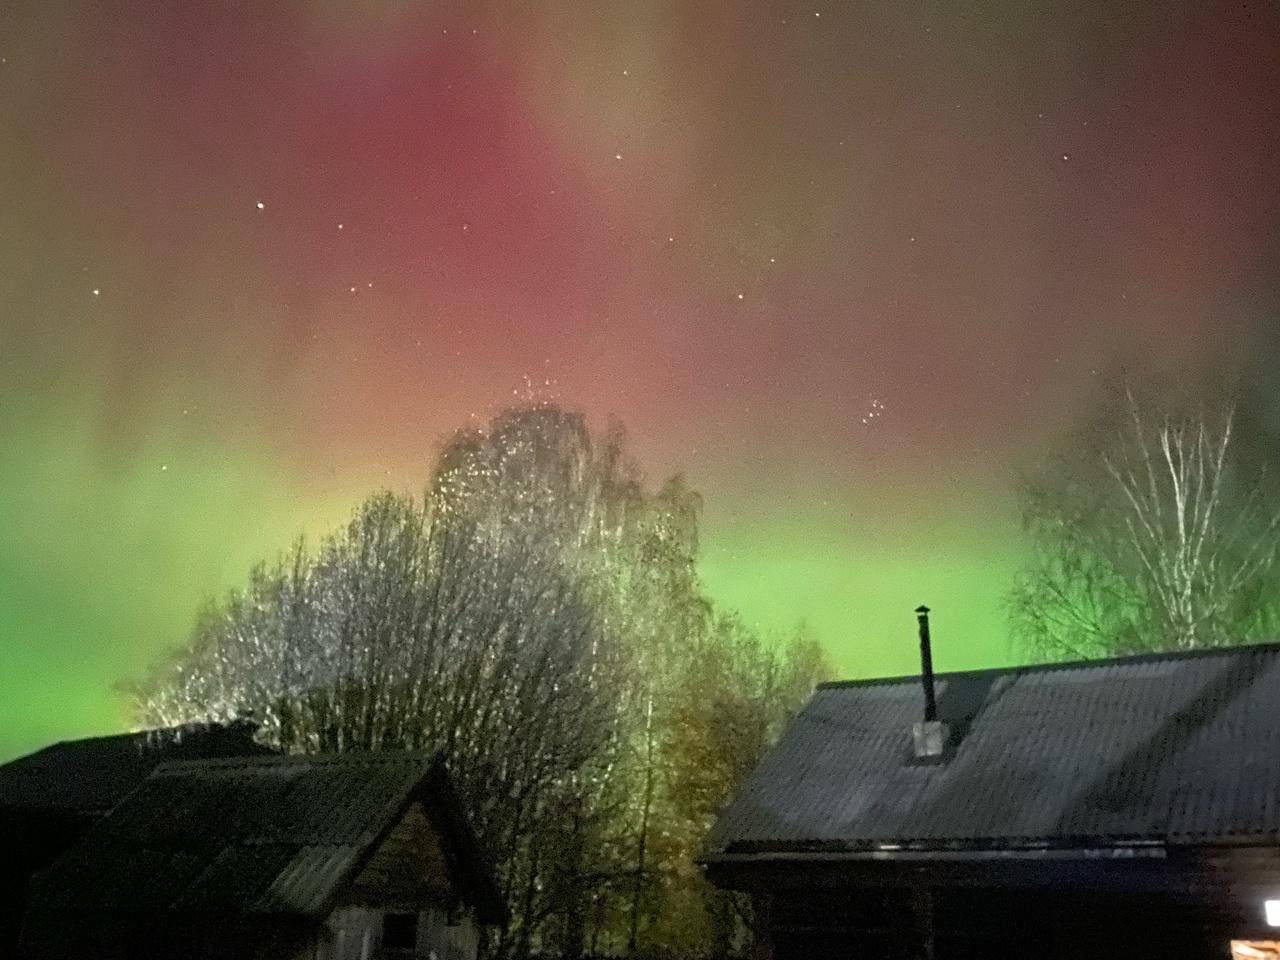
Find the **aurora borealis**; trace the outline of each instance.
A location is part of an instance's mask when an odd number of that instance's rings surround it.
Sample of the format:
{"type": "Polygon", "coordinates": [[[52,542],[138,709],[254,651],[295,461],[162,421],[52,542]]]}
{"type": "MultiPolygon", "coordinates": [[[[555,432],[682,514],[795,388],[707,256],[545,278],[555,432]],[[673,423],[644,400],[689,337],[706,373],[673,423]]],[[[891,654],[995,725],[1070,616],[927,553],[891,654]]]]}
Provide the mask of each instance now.
{"type": "Polygon", "coordinates": [[[1015,468],[1070,416],[1098,371],[1118,356],[1231,364],[1280,336],[1280,8],[1272,4],[963,2],[500,2],[88,3],[19,0],[0,11],[0,686],[0,759],[50,740],[117,729],[125,721],[112,687],[185,638],[201,599],[238,583],[252,562],[339,521],[374,487],[418,488],[442,436],[530,391],[623,423],[650,478],[682,470],[705,497],[703,573],[714,597],[770,628],[807,620],[846,676],[913,670],[915,604],[934,606],[936,660],[943,670],[1014,660],[999,602],[1021,550],[1011,486],[1015,468]]]}

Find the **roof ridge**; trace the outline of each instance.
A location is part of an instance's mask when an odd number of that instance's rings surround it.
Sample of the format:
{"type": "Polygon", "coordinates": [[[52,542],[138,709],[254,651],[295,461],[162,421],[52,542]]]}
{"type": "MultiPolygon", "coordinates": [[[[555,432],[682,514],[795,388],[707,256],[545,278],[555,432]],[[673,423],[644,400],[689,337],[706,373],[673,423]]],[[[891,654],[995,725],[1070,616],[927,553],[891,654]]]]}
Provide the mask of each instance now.
{"type": "Polygon", "coordinates": [[[390,750],[281,754],[165,760],[154,768],[152,775],[194,769],[218,769],[252,767],[338,765],[357,766],[398,763],[408,765],[431,765],[443,760],[443,750],[390,750]]]}
{"type": "MultiPolygon", "coordinates": [[[[35,880],[33,923],[62,925],[67,917],[95,913],[85,926],[76,922],[74,932],[88,946],[91,928],[116,935],[114,912],[133,922],[138,902],[153,904],[172,922],[182,922],[180,915],[241,917],[288,916],[322,921],[400,822],[412,802],[423,802],[446,843],[456,844],[460,862],[479,863],[475,839],[454,794],[439,750],[385,750],[359,753],[232,758],[171,762],[124,799],[35,880]],[[102,883],[102,878],[116,875],[123,863],[131,863],[129,885],[102,883]]],[[[501,918],[503,907],[495,882],[484,865],[458,870],[458,877],[476,888],[459,886],[459,895],[485,912],[485,923],[501,918]]]]}
{"type": "Polygon", "coordinates": [[[157,727],[80,737],[58,740],[39,748],[26,756],[34,756],[61,747],[99,744],[111,741],[125,741],[133,739],[144,739],[151,736],[172,735],[178,731],[186,731],[187,727],[157,727]]]}
{"type": "MultiPolygon", "coordinates": [[[[1217,656],[1236,656],[1257,652],[1280,653],[1280,640],[1177,651],[1156,651],[1134,655],[994,667],[952,671],[935,671],[935,679],[987,676],[998,676],[1086,669],[1205,658],[1217,656]]],[[[921,680],[919,673],[895,676],[859,678],[827,681],[817,685],[817,689],[835,689],[867,686],[917,683],[921,680]]]]}
{"type": "Polygon", "coordinates": [[[15,757],[5,763],[37,756],[61,747],[80,747],[105,743],[113,741],[123,742],[131,740],[164,739],[179,741],[185,738],[217,733],[237,733],[237,721],[195,721],[167,726],[149,727],[86,736],[61,739],[37,748],[29,753],[15,757]]]}

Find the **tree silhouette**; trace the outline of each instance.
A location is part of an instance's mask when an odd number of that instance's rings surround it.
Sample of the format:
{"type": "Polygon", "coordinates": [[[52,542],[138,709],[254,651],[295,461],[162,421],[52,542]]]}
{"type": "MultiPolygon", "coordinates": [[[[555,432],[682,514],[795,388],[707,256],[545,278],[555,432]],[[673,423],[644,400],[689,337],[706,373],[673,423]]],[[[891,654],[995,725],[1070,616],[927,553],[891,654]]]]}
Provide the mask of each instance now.
{"type": "MultiPolygon", "coordinates": [[[[281,561],[255,569],[245,587],[204,610],[190,642],[134,689],[141,720],[164,725],[253,714],[264,739],[284,749],[303,752],[420,748],[443,748],[482,838],[496,854],[513,921],[492,947],[495,956],[521,957],[549,948],[566,957],[658,939],[653,892],[690,873],[708,823],[701,792],[726,800],[725,771],[697,762],[689,739],[749,727],[749,740],[729,744],[738,758],[758,755],[763,734],[808,691],[821,669],[816,644],[778,649],[730,618],[716,615],[696,578],[699,498],[677,477],[647,492],[617,428],[594,438],[581,415],[539,404],[505,411],[484,430],[459,433],[445,445],[423,497],[381,492],[365,500],[345,527],[324,538],[313,551],[301,542],[281,561]],[[715,705],[733,722],[722,731],[708,715],[693,729],[687,719],[701,697],[690,676],[720,677],[715,705]],[[785,691],[775,680],[791,668],[785,691]]],[[[710,887],[691,889],[693,913],[716,907],[710,887]]]]}
{"type": "Polygon", "coordinates": [[[1258,638],[1274,625],[1277,613],[1275,584],[1280,506],[1275,446],[1271,439],[1240,426],[1251,423],[1233,398],[1180,397],[1173,390],[1150,387],[1140,392],[1131,379],[1122,379],[1100,392],[1082,425],[1064,439],[1022,485],[1024,525],[1031,537],[1032,558],[1008,597],[1016,637],[1048,657],[1085,657],[1232,644],[1258,638]]]}

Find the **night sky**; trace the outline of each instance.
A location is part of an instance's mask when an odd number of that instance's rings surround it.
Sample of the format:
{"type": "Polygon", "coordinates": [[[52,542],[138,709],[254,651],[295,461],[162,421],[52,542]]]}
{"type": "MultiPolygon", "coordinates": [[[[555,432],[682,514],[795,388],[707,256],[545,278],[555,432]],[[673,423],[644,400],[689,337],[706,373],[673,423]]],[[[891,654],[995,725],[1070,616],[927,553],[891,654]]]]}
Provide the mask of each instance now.
{"type": "Polygon", "coordinates": [[[1065,424],[1115,357],[1230,364],[1280,337],[1280,6],[1274,3],[834,2],[543,0],[536,2],[7,2],[0,20],[0,759],[55,739],[120,729],[126,721],[112,686],[185,637],[201,600],[241,581],[251,562],[339,522],[373,488],[420,489],[442,436],[532,395],[622,420],[650,478],[681,470],[705,497],[703,574],[714,598],[772,629],[807,620],[844,676],[915,670],[913,606],[930,603],[940,669],[1014,661],[1000,600],[1020,555],[1013,473],[1065,424]]]}

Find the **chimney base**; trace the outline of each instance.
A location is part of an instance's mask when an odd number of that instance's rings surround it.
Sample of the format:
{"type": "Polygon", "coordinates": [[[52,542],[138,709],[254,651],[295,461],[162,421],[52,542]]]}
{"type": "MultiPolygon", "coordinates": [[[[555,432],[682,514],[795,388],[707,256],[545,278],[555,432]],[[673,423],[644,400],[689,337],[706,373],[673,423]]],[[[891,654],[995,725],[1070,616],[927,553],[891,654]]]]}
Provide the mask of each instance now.
{"type": "Polygon", "coordinates": [[[914,754],[918,759],[937,759],[943,756],[949,737],[949,727],[944,722],[934,721],[914,722],[912,730],[914,754]]]}

